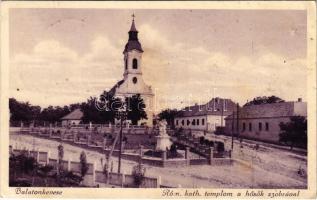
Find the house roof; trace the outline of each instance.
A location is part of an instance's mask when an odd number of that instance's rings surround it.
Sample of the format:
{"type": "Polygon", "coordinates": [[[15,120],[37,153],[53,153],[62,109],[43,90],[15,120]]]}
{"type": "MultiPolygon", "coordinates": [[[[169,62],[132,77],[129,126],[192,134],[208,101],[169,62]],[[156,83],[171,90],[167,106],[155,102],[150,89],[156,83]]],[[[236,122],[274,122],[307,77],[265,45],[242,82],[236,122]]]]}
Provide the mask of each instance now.
{"type": "MultiPolygon", "coordinates": [[[[265,104],[257,105],[253,105],[242,107],[239,111],[239,119],[258,118],[262,118],[283,117],[288,117],[292,116],[297,115],[307,116],[307,103],[305,102],[283,102],[279,103],[265,104]]],[[[226,118],[230,119],[232,118],[232,114],[226,118]]]]}
{"type": "Polygon", "coordinates": [[[218,98],[219,97],[215,98],[214,98],[207,103],[202,105],[198,105],[198,104],[191,106],[186,107],[177,113],[177,117],[189,117],[193,116],[212,115],[222,115],[226,116],[230,114],[236,109],[236,105],[232,100],[228,99],[218,98]],[[223,109],[225,104],[227,109],[221,110],[223,109]]]}
{"type": "Polygon", "coordinates": [[[75,110],[65,116],[60,119],[64,120],[81,120],[83,116],[83,112],[79,109],[75,109],[75,110]]]}

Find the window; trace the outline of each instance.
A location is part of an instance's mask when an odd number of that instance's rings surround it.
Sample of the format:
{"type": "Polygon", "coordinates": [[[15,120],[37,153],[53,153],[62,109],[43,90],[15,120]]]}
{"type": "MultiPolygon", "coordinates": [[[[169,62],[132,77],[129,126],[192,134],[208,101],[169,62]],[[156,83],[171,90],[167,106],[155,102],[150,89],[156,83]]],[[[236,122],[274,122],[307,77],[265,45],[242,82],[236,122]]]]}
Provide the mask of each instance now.
{"type": "Polygon", "coordinates": [[[134,58],[133,61],[133,69],[137,69],[138,67],[138,63],[137,59],[134,58]]]}
{"type": "Polygon", "coordinates": [[[176,120],[176,124],[178,127],[178,120],[176,120]]]}
{"type": "Polygon", "coordinates": [[[135,85],[137,82],[137,78],[135,77],[134,76],[132,80],[135,85]]]}
{"type": "Polygon", "coordinates": [[[125,68],[127,71],[128,67],[128,59],[125,59],[125,68]]]}
{"type": "Polygon", "coordinates": [[[242,131],[245,131],[246,129],[246,123],[244,121],[243,124],[242,131]]]}
{"type": "Polygon", "coordinates": [[[252,123],[249,123],[249,131],[252,131],[252,123]]]}
{"type": "Polygon", "coordinates": [[[262,124],[263,123],[259,122],[259,131],[262,131],[262,124]]]}
{"type": "Polygon", "coordinates": [[[202,119],[202,125],[205,125],[205,119],[202,119]]]}
{"type": "Polygon", "coordinates": [[[196,122],[199,127],[199,119],[197,119],[197,122],[196,122]]]}
{"type": "Polygon", "coordinates": [[[187,122],[187,126],[190,125],[190,121],[188,119],[187,122]]]}
{"type": "Polygon", "coordinates": [[[195,120],[194,118],[192,121],[192,125],[196,125],[195,120]]]}
{"type": "Polygon", "coordinates": [[[267,121],[265,124],[265,130],[268,131],[269,131],[269,123],[267,121]]]}
{"type": "Polygon", "coordinates": [[[181,121],[181,122],[184,127],[184,120],[181,121]]]}

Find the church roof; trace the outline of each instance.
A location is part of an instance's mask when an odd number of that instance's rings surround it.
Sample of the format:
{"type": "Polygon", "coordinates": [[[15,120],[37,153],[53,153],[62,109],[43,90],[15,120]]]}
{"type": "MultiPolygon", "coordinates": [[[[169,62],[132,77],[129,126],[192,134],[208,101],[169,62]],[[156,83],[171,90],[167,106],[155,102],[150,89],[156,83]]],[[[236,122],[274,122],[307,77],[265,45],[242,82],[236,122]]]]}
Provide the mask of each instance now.
{"type": "Polygon", "coordinates": [[[130,31],[138,32],[135,26],[134,18],[131,25],[130,31]]]}
{"type": "Polygon", "coordinates": [[[75,110],[65,116],[60,119],[62,120],[81,120],[83,116],[83,112],[79,109],[75,109],[75,110]]]}
{"type": "Polygon", "coordinates": [[[116,92],[116,89],[125,82],[123,81],[125,80],[121,80],[119,81],[109,90],[109,94],[112,96],[114,96],[116,92]]]}
{"type": "Polygon", "coordinates": [[[141,52],[143,52],[143,50],[141,44],[138,39],[138,32],[136,28],[134,19],[133,18],[130,30],[128,33],[129,33],[129,38],[127,44],[125,46],[123,53],[133,50],[137,50],[141,52]]]}

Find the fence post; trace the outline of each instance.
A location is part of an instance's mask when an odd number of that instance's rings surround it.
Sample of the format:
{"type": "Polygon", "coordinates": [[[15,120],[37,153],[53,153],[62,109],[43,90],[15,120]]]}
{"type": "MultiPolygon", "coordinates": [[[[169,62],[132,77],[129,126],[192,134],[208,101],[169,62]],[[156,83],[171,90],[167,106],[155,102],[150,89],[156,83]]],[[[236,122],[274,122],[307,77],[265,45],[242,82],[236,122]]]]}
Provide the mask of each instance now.
{"type": "Polygon", "coordinates": [[[213,147],[210,147],[209,160],[209,164],[211,165],[213,159],[213,155],[214,151],[213,147]]]}
{"type": "Polygon", "coordinates": [[[46,165],[50,164],[49,163],[50,151],[47,152],[46,165]]]}
{"type": "Polygon", "coordinates": [[[186,147],[185,154],[186,164],[189,165],[190,165],[190,160],[189,156],[190,148],[188,147],[186,147]]]}
{"type": "Polygon", "coordinates": [[[165,163],[167,158],[167,154],[166,151],[163,151],[162,154],[162,166],[165,167],[165,163]]]}
{"type": "Polygon", "coordinates": [[[104,138],[103,143],[103,150],[107,149],[106,148],[107,138],[104,138]]]}
{"type": "Polygon", "coordinates": [[[67,170],[70,171],[71,171],[71,160],[69,160],[71,159],[67,160],[67,170]]]}
{"type": "Polygon", "coordinates": [[[36,161],[39,162],[39,150],[37,150],[36,153],[36,161]]]}
{"type": "Polygon", "coordinates": [[[92,179],[93,185],[96,185],[96,171],[95,173],[96,169],[96,164],[95,160],[92,164],[92,173],[93,173],[92,177],[93,181],[92,179]]]}
{"type": "Polygon", "coordinates": [[[139,159],[139,164],[143,163],[142,162],[143,152],[143,147],[144,146],[140,145],[139,159]]]}
{"type": "Polygon", "coordinates": [[[121,175],[122,176],[121,179],[121,186],[123,189],[125,182],[125,172],[123,171],[121,175]]]}
{"type": "Polygon", "coordinates": [[[157,188],[160,188],[161,184],[161,176],[158,176],[157,179],[157,188]]]}

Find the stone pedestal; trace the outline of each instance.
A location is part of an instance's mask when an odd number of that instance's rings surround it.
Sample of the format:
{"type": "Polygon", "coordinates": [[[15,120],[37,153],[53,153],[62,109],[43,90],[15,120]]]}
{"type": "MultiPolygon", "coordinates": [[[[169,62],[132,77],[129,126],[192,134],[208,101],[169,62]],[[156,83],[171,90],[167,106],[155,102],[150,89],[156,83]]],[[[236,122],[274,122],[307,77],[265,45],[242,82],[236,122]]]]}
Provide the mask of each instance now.
{"type": "Polygon", "coordinates": [[[170,136],[166,135],[158,135],[160,136],[156,136],[156,141],[157,141],[155,150],[158,151],[165,151],[171,147],[172,143],[170,140],[170,136]]]}

